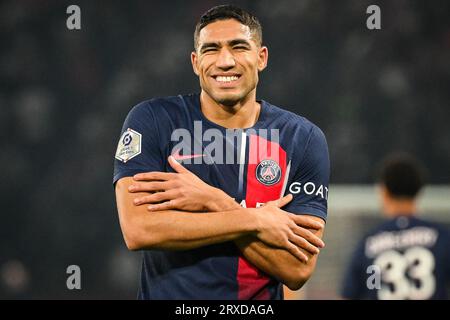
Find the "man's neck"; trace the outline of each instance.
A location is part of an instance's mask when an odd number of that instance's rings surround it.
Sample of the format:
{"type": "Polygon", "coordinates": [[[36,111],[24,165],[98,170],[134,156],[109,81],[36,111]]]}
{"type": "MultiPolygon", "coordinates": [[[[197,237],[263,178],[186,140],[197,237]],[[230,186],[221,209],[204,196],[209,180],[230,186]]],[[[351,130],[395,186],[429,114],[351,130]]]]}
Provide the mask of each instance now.
{"type": "Polygon", "coordinates": [[[217,124],[226,128],[250,128],[256,123],[260,115],[261,105],[256,100],[256,93],[249,94],[246,100],[238,102],[235,106],[226,106],[218,103],[211,98],[206,92],[202,91],[200,97],[201,110],[207,119],[217,124]]]}
{"type": "Polygon", "coordinates": [[[405,215],[412,216],[416,214],[417,210],[416,204],[415,201],[407,200],[392,200],[385,204],[385,211],[387,215],[392,217],[400,215],[405,215]]]}

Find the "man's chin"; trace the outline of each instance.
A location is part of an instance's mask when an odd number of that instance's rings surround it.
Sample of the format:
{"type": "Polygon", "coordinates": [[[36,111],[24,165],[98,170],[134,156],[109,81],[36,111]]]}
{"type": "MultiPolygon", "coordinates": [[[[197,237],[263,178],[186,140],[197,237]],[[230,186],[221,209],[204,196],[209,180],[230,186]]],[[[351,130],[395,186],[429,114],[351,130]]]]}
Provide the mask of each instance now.
{"type": "Polygon", "coordinates": [[[223,99],[216,102],[220,103],[219,104],[229,107],[233,107],[241,100],[237,99],[223,99]]]}
{"type": "Polygon", "coordinates": [[[241,95],[227,95],[225,96],[219,96],[214,99],[216,102],[220,104],[228,107],[232,107],[234,106],[244,99],[245,98],[241,95]]]}

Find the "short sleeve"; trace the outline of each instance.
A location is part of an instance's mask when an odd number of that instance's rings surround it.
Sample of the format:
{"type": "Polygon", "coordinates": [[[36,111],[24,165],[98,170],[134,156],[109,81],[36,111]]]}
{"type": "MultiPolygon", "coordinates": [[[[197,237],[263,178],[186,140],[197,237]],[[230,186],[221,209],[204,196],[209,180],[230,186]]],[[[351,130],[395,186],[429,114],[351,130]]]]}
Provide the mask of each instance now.
{"type": "Polygon", "coordinates": [[[123,124],[115,155],[114,164],[114,170],[113,181],[114,185],[120,179],[127,176],[132,176],[137,173],[153,171],[163,171],[163,161],[158,130],[153,112],[151,106],[148,102],[143,102],[133,107],[127,116],[123,124]]]}
{"type": "Polygon", "coordinates": [[[327,215],[327,205],[330,170],[330,165],[328,148],[326,139],[323,133],[318,127],[314,126],[311,130],[305,149],[303,157],[299,165],[294,173],[293,179],[289,183],[286,192],[293,194],[293,200],[283,209],[296,214],[308,214],[320,217],[326,221],[327,215]]]}

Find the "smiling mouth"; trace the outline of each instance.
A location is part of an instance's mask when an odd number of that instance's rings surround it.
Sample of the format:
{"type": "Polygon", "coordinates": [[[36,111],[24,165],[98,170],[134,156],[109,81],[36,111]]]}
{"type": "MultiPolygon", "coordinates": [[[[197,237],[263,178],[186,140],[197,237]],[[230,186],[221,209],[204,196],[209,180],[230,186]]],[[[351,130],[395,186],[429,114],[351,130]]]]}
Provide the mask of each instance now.
{"type": "Polygon", "coordinates": [[[231,75],[227,76],[221,75],[213,76],[213,77],[218,83],[225,84],[232,83],[238,80],[241,76],[239,75],[231,75]]]}

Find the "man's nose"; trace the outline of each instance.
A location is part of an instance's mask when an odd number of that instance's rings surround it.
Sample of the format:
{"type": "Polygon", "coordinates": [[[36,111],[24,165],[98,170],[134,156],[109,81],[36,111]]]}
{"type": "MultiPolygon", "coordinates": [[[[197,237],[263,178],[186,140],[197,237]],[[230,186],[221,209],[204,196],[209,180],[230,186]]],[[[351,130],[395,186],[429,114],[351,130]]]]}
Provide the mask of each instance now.
{"type": "Polygon", "coordinates": [[[216,66],[219,68],[227,70],[235,66],[235,61],[234,57],[232,53],[229,49],[225,48],[221,48],[216,62],[216,66]]]}

